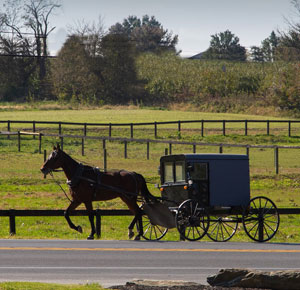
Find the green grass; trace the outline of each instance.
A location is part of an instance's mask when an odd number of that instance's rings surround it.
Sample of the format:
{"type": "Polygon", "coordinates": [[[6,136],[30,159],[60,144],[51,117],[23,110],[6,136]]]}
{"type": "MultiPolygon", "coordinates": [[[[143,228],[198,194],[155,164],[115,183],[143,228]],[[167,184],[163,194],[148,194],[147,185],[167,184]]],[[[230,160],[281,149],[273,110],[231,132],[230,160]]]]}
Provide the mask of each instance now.
{"type": "Polygon", "coordinates": [[[3,282],[1,283],[0,284],[0,290],[101,290],[106,289],[97,284],[75,285],[66,285],[50,283],[27,282],[3,282]]]}
{"type": "MultiPolygon", "coordinates": [[[[49,176],[45,180],[39,170],[43,162],[43,154],[38,154],[38,139],[34,139],[30,136],[22,137],[21,146],[21,152],[18,152],[16,135],[9,138],[0,134],[0,197],[1,201],[0,209],[65,209],[69,203],[60,189],[49,176]]],[[[300,203],[300,198],[298,191],[300,180],[300,158],[299,149],[280,149],[279,154],[279,176],[274,175],[274,149],[250,149],[251,197],[262,195],[271,198],[278,207],[298,207],[300,203]]],[[[220,119],[269,118],[266,116],[262,117],[227,114],[204,114],[197,112],[174,111],[141,109],[119,109],[81,110],[43,110],[8,110],[0,111],[0,120],[44,120],[90,122],[143,122],[197,119],[207,118],[214,119],[220,119]]],[[[179,139],[185,141],[202,141],[202,142],[276,145],[300,145],[300,138],[296,136],[287,138],[286,128],[278,126],[276,133],[269,136],[265,135],[263,127],[257,127],[247,136],[229,132],[227,136],[217,135],[217,128],[212,128],[210,134],[201,137],[196,124],[182,126],[182,131],[179,137],[176,126],[159,129],[159,139],[179,139]]],[[[124,159],[124,145],[117,142],[106,142],[109,169],[125,169],[139,172],[145,176],[151,192],[156,195],[160,195],[159,191],[154,187],[154,183],[160,183],[157,171],[159,160],[167,146],[163,144],[150,144],[150,160],[146,159],[146,145],[133,142],[128,144],[128,158],[124,159]]],[[[82,236],[69,228],[63,217],[41,217],[37,218],[17,217],[16,222],[17,233],[13,238],[85,239],[89,232],[89,225],[87,217],[72,217],[75,223],[82,225],[84,232],[82,236]]],[[[86,140],[85,156],[81,156],[81,140],[66,138],[64,142],[64,150],[76,159],[94,166],[103,167],[103,154],[102,141],[86,140]]],[[[127,239],[127,229],[131,217],[103,217],[102,226],[102,239],[127,239]]],[[[298,215],[292,216],[282,216],[280,230],[272,241],[277,242],[300,242],[299,223],[298,215]]],[[[94,209],[115,208],[127,208],[119,199],[109,201],[94,203],[94,209]]],[[[10,238],[9,231],[8,218],[0,217],[0,238],[10,238]]],[[[50,153],[52,146],[60,139],[47,137],[43,138],[42,149],[50,153]]],[[[186,145],[174,145],[171,153],[191,153],[193,148],[186,145]]],[[[145,128],[134,133],[140,138],[153,138],[153,129],[145,128]]],[[[197,153],[218,153],[219,147],[197,146],[197,153]]],[[[244,148],[224,147],[224,153],[246,154],[244,148]]],[[[233,237],[233,241],[250,241],[242,229],[233,237]]],[[[55,177],[67,191],[66,179],[63,173],[56,173],[55,177]]],[[[178,240],[179,236],[176,230],[171,230],[163,240],[178,240]]],[[[114,135],[129,136],[129,129],[120,129],[114,129],[114,135]]],[[[88,131],[90,135],[107,135],[107,131],[98,129],[88,131]]],[[[83,132],[78,130],[64,128],[63,130],[70,133],[83,132]]],[[[51,129],[57,132],[57,126],[51,129]]],[[[25,128],[16,127],[11,130],[25,128]]]]}

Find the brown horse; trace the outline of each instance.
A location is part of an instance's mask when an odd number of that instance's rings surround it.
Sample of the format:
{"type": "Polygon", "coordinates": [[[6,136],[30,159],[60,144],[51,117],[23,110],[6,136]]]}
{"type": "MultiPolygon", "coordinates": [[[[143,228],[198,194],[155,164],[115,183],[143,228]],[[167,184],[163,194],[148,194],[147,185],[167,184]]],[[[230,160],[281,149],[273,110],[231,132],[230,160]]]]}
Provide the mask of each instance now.
{"type": "Polygon", "coordinates": [[[41,168],[42,173],[45,175],[58,168],[62,168],[67,178],[67,184],[69,185],[70,193],[72,198],[71,203],[65,212],[65,217],[70,227],[78,232],[82,233],[82,228],[73,224],[70,218],[70,212],[76,209],[80,204],[84,203],[89,215],[89,219],[91,227],[91,232],[87,239],[94,239],[95,229],[92,201],[102,201],[114,199],[119,197],[122,201],[126,203],[129,209],[135,216],[132,222],[128,228],[128,235],[130,239],[134,236],[133,229],[134,224],[139,221],[139,234],[134,238],[138,241],[143,234],[142,219],[142,213],[137,203],[137,200],[140,192],[144,201],[154,200],[156,199],[148,190],[144,177],[138,173],[122,170],[115,172],[101,172],[96,168],[78,163],[67,154],[57,145],[52,152],[41,168]]]}

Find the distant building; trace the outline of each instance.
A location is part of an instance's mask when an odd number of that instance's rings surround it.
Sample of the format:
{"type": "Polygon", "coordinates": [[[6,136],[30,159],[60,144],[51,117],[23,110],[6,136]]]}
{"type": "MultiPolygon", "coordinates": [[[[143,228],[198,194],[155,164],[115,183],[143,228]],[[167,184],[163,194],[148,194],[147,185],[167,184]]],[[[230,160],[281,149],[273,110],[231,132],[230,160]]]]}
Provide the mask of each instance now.
{"type": "Polygon", "coordinates": [[[197,54],[188,58],[189,59],[202,59],[203,57],[204,52],[201,52],[197,54]]]}

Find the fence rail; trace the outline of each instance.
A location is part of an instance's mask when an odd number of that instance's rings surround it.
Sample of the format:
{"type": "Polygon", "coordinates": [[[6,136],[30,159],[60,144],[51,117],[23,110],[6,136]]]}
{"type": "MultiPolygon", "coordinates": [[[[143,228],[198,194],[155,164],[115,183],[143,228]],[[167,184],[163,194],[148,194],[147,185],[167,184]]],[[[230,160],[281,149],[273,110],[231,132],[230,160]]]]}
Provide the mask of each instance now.
{"type": "MultiPolygon", "coordinates": [[[[278,174],[279,172],[279,149],[300,149],[300,146],[269,145],[261,145],[239,144],[217,143],[190,142],[186,141],[168,140],[144,139],[125,138],[117,137],[95,136],[71,135],[39,133],[19,131],[17,132],[0,131],[0,135],[6,135],[10,136],[17,135],[18,139],[18,151],[21,152],[21,135],[31,135],[39,137],[39,153],[42,154],[42,137],[51,137],[60,138],[60,143],[62,150],[64,146],[64,138],[74,138],[81,139],[82,149],[82,155],[84,155],[85,149],[85,139],[96,140],[102,140],[103,144],[103,152],[104,170],[108,169],[107,168],[107,158],[106,141],[116,141],[124,143],[124,159],[128,158],[128,144],[131,142],[142,143],[147,144],[146,150],[147,150],[146,156],[149,161],[150,151],[150,143],[156,143],[165,144],[169,146],[165,150],[165,155],[172,154],[172,145],[190,145],[193,153],[196,153],[196,146],[204,146],[219,147],[219,153],[223,153],[223,147],[240,148],[245,148],[246,151],[245,154],[250,155],[250,148],[263,149],[274,149],[274,161],[275,173],[278,174]]],[[[46,155],[44,150],[44,160],[46,155]]]]}
{"type": "Polygon", "coordinates": [[[111,137],[112,135],[112,127],[128,127],[130,130],[130,138],[134,138],[134,127],[145,126],[153,126],[154,130],[154,137],[157,138],[158,136],[158,125],[171,125],[177,124],[177,131],[181,132],[183,124],[199,123],[201,126],[201,136],[204,137],[205,128],[205,124],[214,123],[219,123],[222,128],[222,133],[225,137],[227,128],[227,124],[234,123],[239,123],[243,124],[244,131],[244,135],[247,136],[248,134],[250,124],[261,123],[266,124],[266,134],[269,135],[271,130],[270,125],[276,123],[283,124],[287,124],[287,134],[290,138],[292,135],[292,124],[299,124],[300,120],[224,120],[201,120],[184,120],[172,121],[152,122],[130,123],[91,123],[69,122],[45,121],[32,121],[10,120],[0,120],[0,124],[1,123],[7,124],[7,131],[10,132],[12,124],[32,124],[32,131],[35,132],[37,131],[37,125],[58,125],[58,133],[62,135],[62,126],[65,125],[77,126],[81,126],[83,131],[83,135],[87,136],[88,131],[88,127],[108,127],[108,136],[111,137]]]}
{"type": "MultiPolygon", "coordinates": [[[[7,210],[0,210],[0,216],[5,217],[9,217],[9,231],[10,235],[16,235],[16,217],[50,217],[48,216],[57,217],[64,216],[64,210],[20,210],[11,209],[7,210]]],[[[110,210],[106,209],[102,210],[96,209],[98,210],[94,210],[94,215],[96,218],[96,233],[99,238],[101,235],[101,216],[129,216],[133,214],[128,210],[116,209],[110,210]]],[[[87,210],[77,210],[70,214],[73,216],[88,216],[87,210]]]]}
{"type": "MultiPolygon", "coordinates": [[[[9,217],[9,231],[10,235],[16,235],[16,217],[48,217],[50,216],[55,217],[59,217],[64,216],[64,210],[20,210],[10,209],[8,210],[0,210],[0,216],[5,217],[9,217]]],[[[132,216],[132,214],[129,210],[121,209],[110,209],[112,210],[104,209],[102,210],[98,209],[93,211],[96,218],[96,234],[99,239],[101,236],[101,223],[102,225],[101,216],[132,216]]],[[[300,214],[300,208],[278,208],[278,213],[281,215],[300,214]]],[[[77,210],[70,214],[73,216],[88,216],[87,210],[77,210]]],[[[211,209],[210,214],[216,214],[220,213],[220,210],[212,211],[211,209]]]]}

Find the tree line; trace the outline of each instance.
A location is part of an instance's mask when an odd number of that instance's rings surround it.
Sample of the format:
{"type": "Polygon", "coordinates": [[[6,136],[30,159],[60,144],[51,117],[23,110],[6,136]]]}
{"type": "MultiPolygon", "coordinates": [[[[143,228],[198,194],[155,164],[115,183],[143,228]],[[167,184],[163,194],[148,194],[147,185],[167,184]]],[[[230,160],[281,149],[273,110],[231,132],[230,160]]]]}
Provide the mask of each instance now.
{"type": "MultiPolygon", "coordinates": [[[[68,102],[95,104],[126,104],[131,101],[151,104],[168,102],[186,102],[185,97],[193,92],[193,96],[188,101],[194,101],[201,96],[201,103],[204,97],[228,97],[243,91],[247,94],[255,94],[262,83],[262,75],[258,72],[253,80],[249,74],[237,79],[229,79],[231,75],[227,69],[238,63],[248,65],[255,62],[264,65],[277,63],[278,67],[282,61],[295,63],[300,60],[300,22],[289,22],[289,29],[285,32],[271,32],[270,36],[261,42],[261,46],[254,46],[248,51],[239,42],[239,38],[228,30],[212,35],[209,48],[199,56],[201,61],[209,64],[199,66],[211,68],[197,73],[203,77],[197,80],[202,82],[194,93],[192,83],[187,87],[188,79],[181,86],[175,85],[176,76],[170,66],[162,77],[158,70],[156,75],[151,74],[158,69],[152,65],[170,61],[173,65],[176,58],[176,68],[180,61],[187,71],[186,78],[192,79],[195,69],[194,59],[187,62],[179,57],[176,47],[179,38],[167,29],[153,16],[145,15],[141,18],[131,16],[113,25],[106,32],[101,18],[96,22],[89,23],[82,21],[71,27],[67,39],[55,58],[49,57],[48,38],[55,28],[50,21],[53,13],[59,11],[61,4],[58,0],[6,0],[0,12],[0,100],[12,101],[25,100],[57,100],[68,102]],[[224,87],[223,74],[213,73],[216,61],[222,62],[228,61],[234,64],[222,64],[222,69],[226,76],[226,89],[216,93],[214,86],[224,87]],[[212,83],[207,82],[208,74],[218,78],[212,79],[212,83]],[[174,83],[168,90],[161,84],[174,83]],[[169,82],[170,74],[174,76],[173,82],[169,82]],[[146,68],[153,70],[145,73],[146,68]],[[162,79],[156,82],[159,75],[162,79]]],[[[290,101],[292,95],[293,103],[299,95],[299,87],[293,88],[293,82],[299,83],[299,73],[296,66],[296,74],[286,78],[285,98],[290,101]]],[[[300,0],[292,0],[291,2],[300,18],[300,0]]]]}

